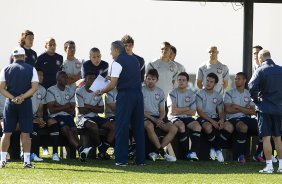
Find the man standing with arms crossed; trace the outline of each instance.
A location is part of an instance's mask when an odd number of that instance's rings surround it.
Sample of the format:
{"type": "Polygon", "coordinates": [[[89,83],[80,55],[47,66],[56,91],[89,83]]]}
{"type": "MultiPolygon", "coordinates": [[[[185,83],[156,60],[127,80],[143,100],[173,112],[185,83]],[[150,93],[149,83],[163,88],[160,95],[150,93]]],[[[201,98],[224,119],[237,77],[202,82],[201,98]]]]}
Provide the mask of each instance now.
{"type": "Polygon", "coordinates": [[[265,155],[266,161],[266,167],[258,172],[263,173],[273,173],[272,154],[272,147],[270,141],[271,137],[273,138],[278,156],[279,160],[279,166],[277,172],[282,174],[282,153],[281,130],[282,104],[282,88],[281,84],[282,72],[282,68],[274,63],[272,59],[269,51],[264,49],[259,52],[258,57],[261,66],[257,69],[250,80],[249,85],[251,97],[256,104],[258,113],[259,135],[263,137],[263,150],[265,155]]]}

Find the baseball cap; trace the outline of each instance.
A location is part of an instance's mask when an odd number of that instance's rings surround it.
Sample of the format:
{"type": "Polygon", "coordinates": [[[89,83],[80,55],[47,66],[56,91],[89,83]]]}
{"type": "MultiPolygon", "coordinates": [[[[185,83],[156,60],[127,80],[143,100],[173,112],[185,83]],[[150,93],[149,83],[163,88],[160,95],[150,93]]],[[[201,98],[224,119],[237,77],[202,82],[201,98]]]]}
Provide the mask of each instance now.
{"type": "Polygon", "coordinates": [[[12,53],[13,56],[21,55],[25,55],[25,51],[22,47],[18,47],[14,49],[12,53]]]}

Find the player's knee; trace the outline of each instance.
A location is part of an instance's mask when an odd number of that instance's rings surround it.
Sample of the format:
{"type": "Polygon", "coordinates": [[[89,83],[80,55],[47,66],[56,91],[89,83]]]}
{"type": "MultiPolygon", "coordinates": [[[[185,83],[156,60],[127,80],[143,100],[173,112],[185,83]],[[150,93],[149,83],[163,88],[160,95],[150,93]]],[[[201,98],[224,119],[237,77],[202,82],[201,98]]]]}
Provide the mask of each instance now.
{"type": "Polygon", "coordinates": [[[235,130],[234,129],[233,125],[229,122],[228,121],[226,122],[225,123],[224,129],[228,132],[231,133],[235,130]]]}
{"type": "Polygon", "coordinates": [[[238,122],[240,123],[237,123],[236,128],[237,131],[243,133],[247,133],[248,129],[248,126],[242,122],[238,122]]]}
{"type": "Polygon", "coordinates": [[[193,131],[196,131],[201,132],[202,128],[198,122],[196,121],[191,122],[193,123],[191,127],[187,127],[193,131]]]}
{"type": "Polygon", "coordinates": [[[183,122],[182,121],[178,121],[176,122],[175,123],[176,127],[177,127],[179,132],[185,132],[185,126],[183,122]]]}
{"type": "Polygon", "coordinates": [[[203,124],[203,127],[202,127],[205,133],[210,134],[212,132],[213,128],[211,124],[207,122],[203,124]]]}
{"type": "Polygon", "coordinates": [[[173,134],[175,135],[178,131],[178,128],[174,125],[170,126],[170,127],[169,131],[173,134]]]}

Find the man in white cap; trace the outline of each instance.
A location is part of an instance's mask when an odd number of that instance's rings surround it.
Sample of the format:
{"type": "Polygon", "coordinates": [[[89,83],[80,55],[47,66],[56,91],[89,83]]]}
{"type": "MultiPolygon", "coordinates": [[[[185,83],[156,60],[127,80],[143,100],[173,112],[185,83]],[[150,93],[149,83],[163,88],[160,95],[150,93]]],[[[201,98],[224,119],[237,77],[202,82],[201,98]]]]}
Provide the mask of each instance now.
{"type": "Polygon", "coordinates": [[[0,168],[6,168],[6,161],[7,151],[10,145],[10,138],[13,132],[15,131],[17,123],[19,123],[21,134],[21,140],[23,148],[24,156],[24,168],[34,168],[30,161],[30,155],[31,143],[30,134],[33,130],[33,117],[31,97],[38,88],[38,76],[36,71],[32,65],[25,63],[25,50],[20,47],[14,50],[12,54],[14,59],[14,62],[2,70],[0,74],[0,93],[7,98],[6,99],[3,115],[3,135],[1,141],[1,157],[0,168]]]}

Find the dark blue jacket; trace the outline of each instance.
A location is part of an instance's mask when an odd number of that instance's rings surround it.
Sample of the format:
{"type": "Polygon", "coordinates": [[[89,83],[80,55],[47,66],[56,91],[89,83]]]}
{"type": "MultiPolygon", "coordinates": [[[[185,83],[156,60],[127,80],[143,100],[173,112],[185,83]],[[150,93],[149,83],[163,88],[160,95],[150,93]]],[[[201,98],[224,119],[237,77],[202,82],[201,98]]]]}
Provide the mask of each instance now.
{"type": "Polygon", "coordinates": [[[251,97],[256,104],[258,110],[261,112],[269,114],[273,114],[282,115],[282,67],[277,65],[270,59],[269,59],[264,62],[263,63],[261,67],[256,70],[251,79],[249,83],[250,93],[251,93],[251,97]]]}

